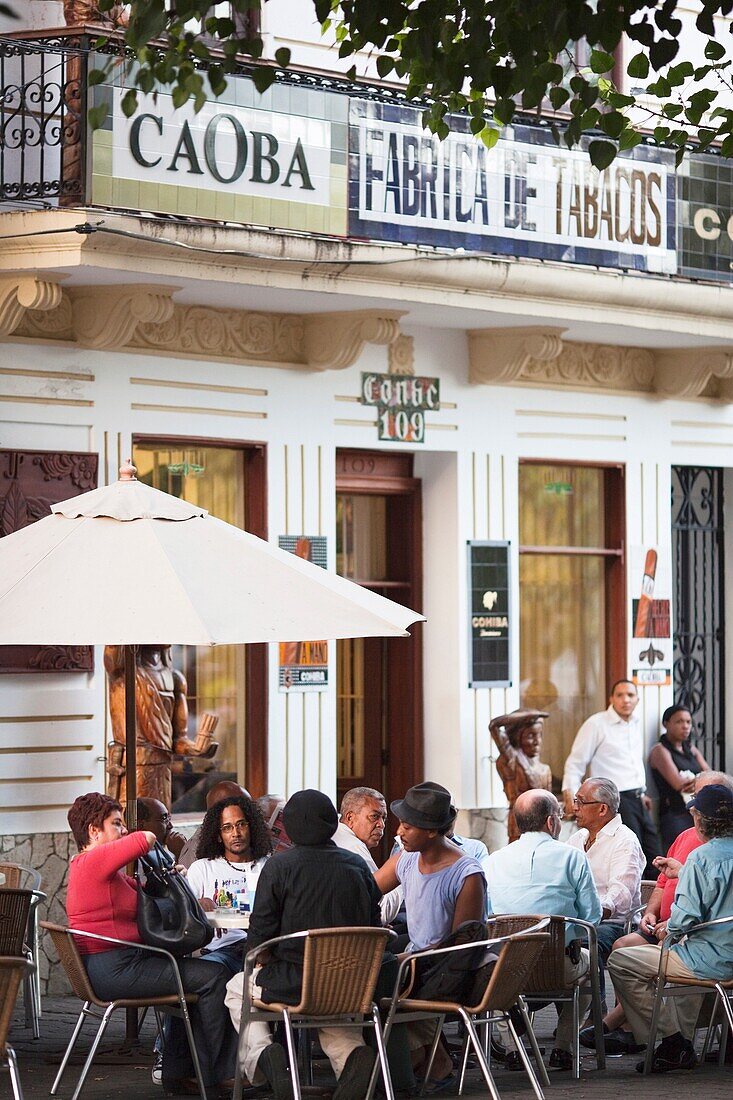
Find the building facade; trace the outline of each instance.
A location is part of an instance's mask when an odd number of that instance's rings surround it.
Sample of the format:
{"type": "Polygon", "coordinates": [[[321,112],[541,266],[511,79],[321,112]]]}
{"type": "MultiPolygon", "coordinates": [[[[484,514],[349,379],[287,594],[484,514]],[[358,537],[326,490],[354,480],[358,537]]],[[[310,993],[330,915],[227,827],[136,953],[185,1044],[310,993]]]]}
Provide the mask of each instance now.
{"type": "MultiPolygon", "coordinates": [[[[488,153],[458,127],[443,146],[423,133],[418,112],[394,88],[327,77],[324,62],[284,75],[261,97],[245,72],[197,116],[161,95],[125,120],[118,85],[87,86],[93,31],[37,28],[1,41],[6,86],[20,89],[4,99],[0,314],[0,530],[5,535],[46,513],[50,503],[115,479],[120,462],[131,455],[141,478],[426,614],[409,639],[191,650],[171,644],[173,664],[187,676],[190,733],[205,710],[218,713],[220,748],[212,767],[180,759],[174,775],[174,811],[195,815],[213,774],[235,776],[255,794],[318,787],[334,797],[357,782],[379,787],[391,800],[425,777],[445,783],[463,813],[462,828],[496,845],[505,841],[506,805],[488,731],[489,719],[521,705],[548,711],[543,754],[558,784],[573,735],[586,715],[604,707],[613,680],[633,675],[650,747],[673,698],[693,707],[698,745],[712,766],[725,767],[729,575],[733,374],[730,165],[712,156],[691,158],[677,174],[670,154],[642,145],[599,176],[582,152],[561,152],[541,123],[517,125],[488,153]],[[85,108],[107,104],[106,120],[93,134],[85,125],[85,108]],[[39,86],[56,89],[42,110],[31,95],[39,86]],[[639,627],[642,597],[652,601],[646,627],[639,627]]],[[[103,789],[110,731],[102,650],[0,650],[0,810],[3,851],[42,869],[58,906],[69,849],[66,809],[82,790],[103,789]]],[[[281,45],[289,6],[277,0],[265,41],[281,45]]],[[[110,562],[125,597],[125,562],[110,562]]]]}

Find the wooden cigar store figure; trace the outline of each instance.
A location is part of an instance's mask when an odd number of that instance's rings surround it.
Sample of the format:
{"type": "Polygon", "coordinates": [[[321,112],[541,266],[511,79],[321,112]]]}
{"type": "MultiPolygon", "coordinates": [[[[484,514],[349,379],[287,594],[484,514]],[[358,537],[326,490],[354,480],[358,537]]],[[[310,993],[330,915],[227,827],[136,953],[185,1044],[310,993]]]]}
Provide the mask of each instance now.
{"type": "MultiPolygon", "coordinates": [[[[138,647],[136,655],[136,760],[138,797],[155,798],[171,809],[171,757],[175,754],[212,758],[219,747],[211,738],[219,718],[208,713],[202,715],[195,742],[187,737],[188,709],[186,680],[182,673],[172,667],[170,645],[145,645],[138,647]]],[[[125,715],[124,646],[105,646],[104,663],[109,679],[109,702],[114,740],[108,746],[108,794],[124,802],[126,796],[125,773],[125,715]]]]}
{"type": "Polygon", "coordinates": [[[502,780],[506,796],[509,802],[508,833],[510,843],[518,838],[519,834],[514,815],[514,804],[518,796],[528,790],[537,788],[551,790],[552,776],[550,767],[539,760],[544,728],[544,719],[548,716],[547,712],[532,710],[518,710],[495,718],[488,725],[491,735],[500,753],[497,763],[497,769],[502,780]]]}

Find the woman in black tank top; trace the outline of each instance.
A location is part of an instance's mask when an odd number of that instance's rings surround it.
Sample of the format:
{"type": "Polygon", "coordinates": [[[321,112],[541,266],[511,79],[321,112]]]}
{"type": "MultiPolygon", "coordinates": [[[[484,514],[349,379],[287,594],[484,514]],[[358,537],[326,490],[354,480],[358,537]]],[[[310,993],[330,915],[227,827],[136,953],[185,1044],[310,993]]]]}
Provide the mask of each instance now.
{"type": "Polygon", "coordinates": [[[649,762],[659,794],[660,830],[664,845],[667,849],[680,833],[692,827],[693,823],[683,795],[692,794],[694,787],[694,777],[709,767],[702,755],[689,741],[692,725],[691,713],[686,707],[677,705],[666,708],[662,720],[665,732],[650,753],[649,762]]]}

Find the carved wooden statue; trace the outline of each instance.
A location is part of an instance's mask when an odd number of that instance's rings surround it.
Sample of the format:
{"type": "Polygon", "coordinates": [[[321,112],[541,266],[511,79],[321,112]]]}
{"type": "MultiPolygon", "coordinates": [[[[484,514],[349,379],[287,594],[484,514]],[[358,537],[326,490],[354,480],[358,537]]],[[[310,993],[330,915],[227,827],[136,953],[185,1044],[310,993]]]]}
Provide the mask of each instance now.
{"type": "Polygon", "coordinates": [[[502,780],[509,807],[508,828],[509,842],[516,840],[519,836],[514,815],[514,803],[519,795],[528,790],[537,788],[551,790],[552,774],[549,765],[543,764],[539,759],[544,729],[544,718],[548,717],[548,713],[534,710],[518,710],[493,719],[488,727],[500,754],[497,763],[497,769],[502,780]]]}
{"type": "MultiPolygon", "coordinates": [[[[172,667],[170,645],[139,646],[136,658],[136,740],[137,796],[157,799],[170,809],[171,801],[171,756],[175,754],[212,758],[219,747],[211,738],[219,718],[210,714],[202,714],[196,740],[190,740],[187,735],[188,713],[186,680],[182,673],[172,667]]],[[[109,700],[113,738],[108,747],[108,794],[124,802],[126,795],[124,774],[125,724],[124,646],[105,646],[104,661],[109,680],[109,700]]]]}

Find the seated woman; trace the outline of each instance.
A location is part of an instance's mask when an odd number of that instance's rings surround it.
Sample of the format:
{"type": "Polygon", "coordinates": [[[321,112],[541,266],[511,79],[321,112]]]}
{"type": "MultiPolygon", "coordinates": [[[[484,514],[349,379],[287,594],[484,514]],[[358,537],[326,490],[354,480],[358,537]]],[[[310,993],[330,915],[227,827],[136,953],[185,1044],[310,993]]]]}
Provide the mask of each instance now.
{"type": "MultiPolygon", "coordinates": [[[[470,921],[483,922],[486,910],[486,884],[481,865],[476,859],[462,854],[460,849],[448,839],[457,815],[448,791],[436,783],[425,782],[409,789],[403,800],[392,802],[391,809],[400,822],[398,834],[404,850],[393,855],[375,874],[375,881],[383,894],[402,884],[404,890],[407,925],[410,938],[407,951],[411,952],[437,946],[462,924],[470,921]]],[[[427,1058],[434,1031],[432,1021],[426,1025],[410,1025],[410,1042],[414,1066],[418,1071],[427,1058]]],[[[451,1075],[452,1063],[446,1051],[439,1046],[431,1076],[441,1081],[451,1075]]]]}
{"type": "MultiPolygon", "coordinates": [[[[155,834],[145,831],[127,832],[120,803],[104,794],[89,793],[77,798],[68,813],[68,821],[79,850],[70,862],[66,909],[70,926],[83,931],[140,943],[137,922],[137,884],[124,870],[125,865],[143,855],[155,845],[155,834]]],[[[198,994],[198,1003],[191,1006],[192,1026],[205,1085],[217,1086],[233,1078],[237,1039],[224,1006],[227,971],[222,967],[199,958],[185,958],[178,961],[184,991],[198,994]]],[[[178,992],[174,974],[168,959],[136,947],[118,947],[101,940],[78,937],[77,943],[94,990],[101,1000],[167,995],[178,992]]],[[[196,1085],[182,1072],[170,1043],[164,1054],[163,1083],[168,1089],[187,1091],[196,1085]]]]}
{"type": "Polygon", "coordinates": [[[692,796],[696,775],[709,770],[709,766],[698,749],[689,742],[693,724],[691,713],[687,707],[680,705],[667,707],[663,714],[662,723],[665,731],[650,752],[649,762],[659,794],[660,831],[665,851],[680,834],[693,826],[692,818],[686,806],[685,795],[692,796]]]}

